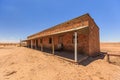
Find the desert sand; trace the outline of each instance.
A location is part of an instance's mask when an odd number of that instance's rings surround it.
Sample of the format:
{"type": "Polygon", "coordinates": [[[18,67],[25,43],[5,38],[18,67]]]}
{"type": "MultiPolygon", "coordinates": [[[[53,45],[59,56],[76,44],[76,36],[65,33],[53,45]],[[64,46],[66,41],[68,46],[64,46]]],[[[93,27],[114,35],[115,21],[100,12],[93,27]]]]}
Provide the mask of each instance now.
{"type": "MultiPolygon", "coordinates": [[[[120,66],[110,63],[109,64],[106,60],[106,56],[104,56],[104,58],[99,59],[95,59],[92,61],[91,62],[87,61],[85,61],[90,63],[86,65],[80,64],[75,64],[64,60],[57,57],[53,55],[48,54],[44,52],[42,52],[35,50],[23,47],[3,47],[1,48],[0,49],[0,80],[120,80],[120,66]]],[[[111,50],[116,51],[120,51],[120,46],[118,46],[115,48],[116,47],[112,45],[111,47],[104,44],[101,44],[101,51],[109,51],[111,50]]],[[[112,60],[116,60],[116,58],[111,58],[112,60]]]]}

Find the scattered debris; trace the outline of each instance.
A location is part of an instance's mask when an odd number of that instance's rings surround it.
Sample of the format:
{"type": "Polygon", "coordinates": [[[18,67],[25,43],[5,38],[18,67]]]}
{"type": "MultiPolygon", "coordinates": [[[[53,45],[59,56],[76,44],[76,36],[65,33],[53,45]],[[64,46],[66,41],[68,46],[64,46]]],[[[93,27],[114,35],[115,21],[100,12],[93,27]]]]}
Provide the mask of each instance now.
{"type": "Polygon", "coordinates": [[[7,72],[5,75],[5,76],[9,76],[14,74],[18,71],[13,71],[11,72],[7,72]]]}

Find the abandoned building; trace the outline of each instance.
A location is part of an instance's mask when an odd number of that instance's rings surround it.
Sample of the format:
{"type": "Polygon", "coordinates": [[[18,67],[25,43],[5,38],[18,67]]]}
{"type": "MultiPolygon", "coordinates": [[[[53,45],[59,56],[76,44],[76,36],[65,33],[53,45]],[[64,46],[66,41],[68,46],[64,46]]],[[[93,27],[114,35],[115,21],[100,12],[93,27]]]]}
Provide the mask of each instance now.
{"type": "Polygon", "coordinates": [[[51,51],[52,55],[53,54],[57,51],[68,51],[73,53],[74,57],[74,61],[77,62],[78,60],[78,55],[81,54],[85,54],[91,56],[98,54],[100,51],[99,33],[99,28],[96,24],[92,18],[89,14],[85,14],[83,15],[73,19],[57,25],[38,33],[31,35],[27,37],[27,40],[25,40],[27,43],[27,47],[40,50],[42,51],[46,50],[46,49],[51,51]]]}

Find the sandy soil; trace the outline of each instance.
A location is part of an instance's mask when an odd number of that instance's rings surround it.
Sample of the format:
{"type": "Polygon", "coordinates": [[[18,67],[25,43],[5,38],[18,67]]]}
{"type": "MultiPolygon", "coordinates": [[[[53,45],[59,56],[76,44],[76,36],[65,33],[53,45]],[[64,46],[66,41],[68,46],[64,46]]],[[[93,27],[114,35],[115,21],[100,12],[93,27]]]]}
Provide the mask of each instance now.
{"type": "Polygon", "coordinates": [[[101,45],[101,51],[112,52],[120,52],[120,43],[101,43],[100,47],[101,45]]]}
{"type": "Polygon", "coordinates": [[[0,48],[0,80],[120,80],[120,66],[107,63],[105,58],[103,59],[97,59],[93,61],[86,65],[78,64],[80,65],[75,65],[75,64],[64,60],[57,57],[53,55],[48,55],[50,54],[44,53],[39,51],[26,48],[22,47],[4,47],[0,48]]]}
{"type": "MultiPolygon", "coordinates": [[[[120,54],[120,43],[101,43],[100,47],[101,45],[101,51],[114,54],[120,54]]],[[[118,57],[110,56],[110,60],[112,64],[119,65],[120,67],[120,57],[118,57]]]]}

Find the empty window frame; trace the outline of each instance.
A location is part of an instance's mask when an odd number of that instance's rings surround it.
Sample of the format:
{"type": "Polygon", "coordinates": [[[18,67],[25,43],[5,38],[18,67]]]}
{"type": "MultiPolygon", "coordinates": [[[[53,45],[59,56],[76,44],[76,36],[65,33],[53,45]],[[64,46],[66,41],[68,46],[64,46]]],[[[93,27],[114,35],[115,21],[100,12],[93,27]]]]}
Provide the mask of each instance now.
{"type": "Polygon", "coordinates": [[[52,38],[49,38],[49,44],[53,43],[52,42],[52,38]]]}

